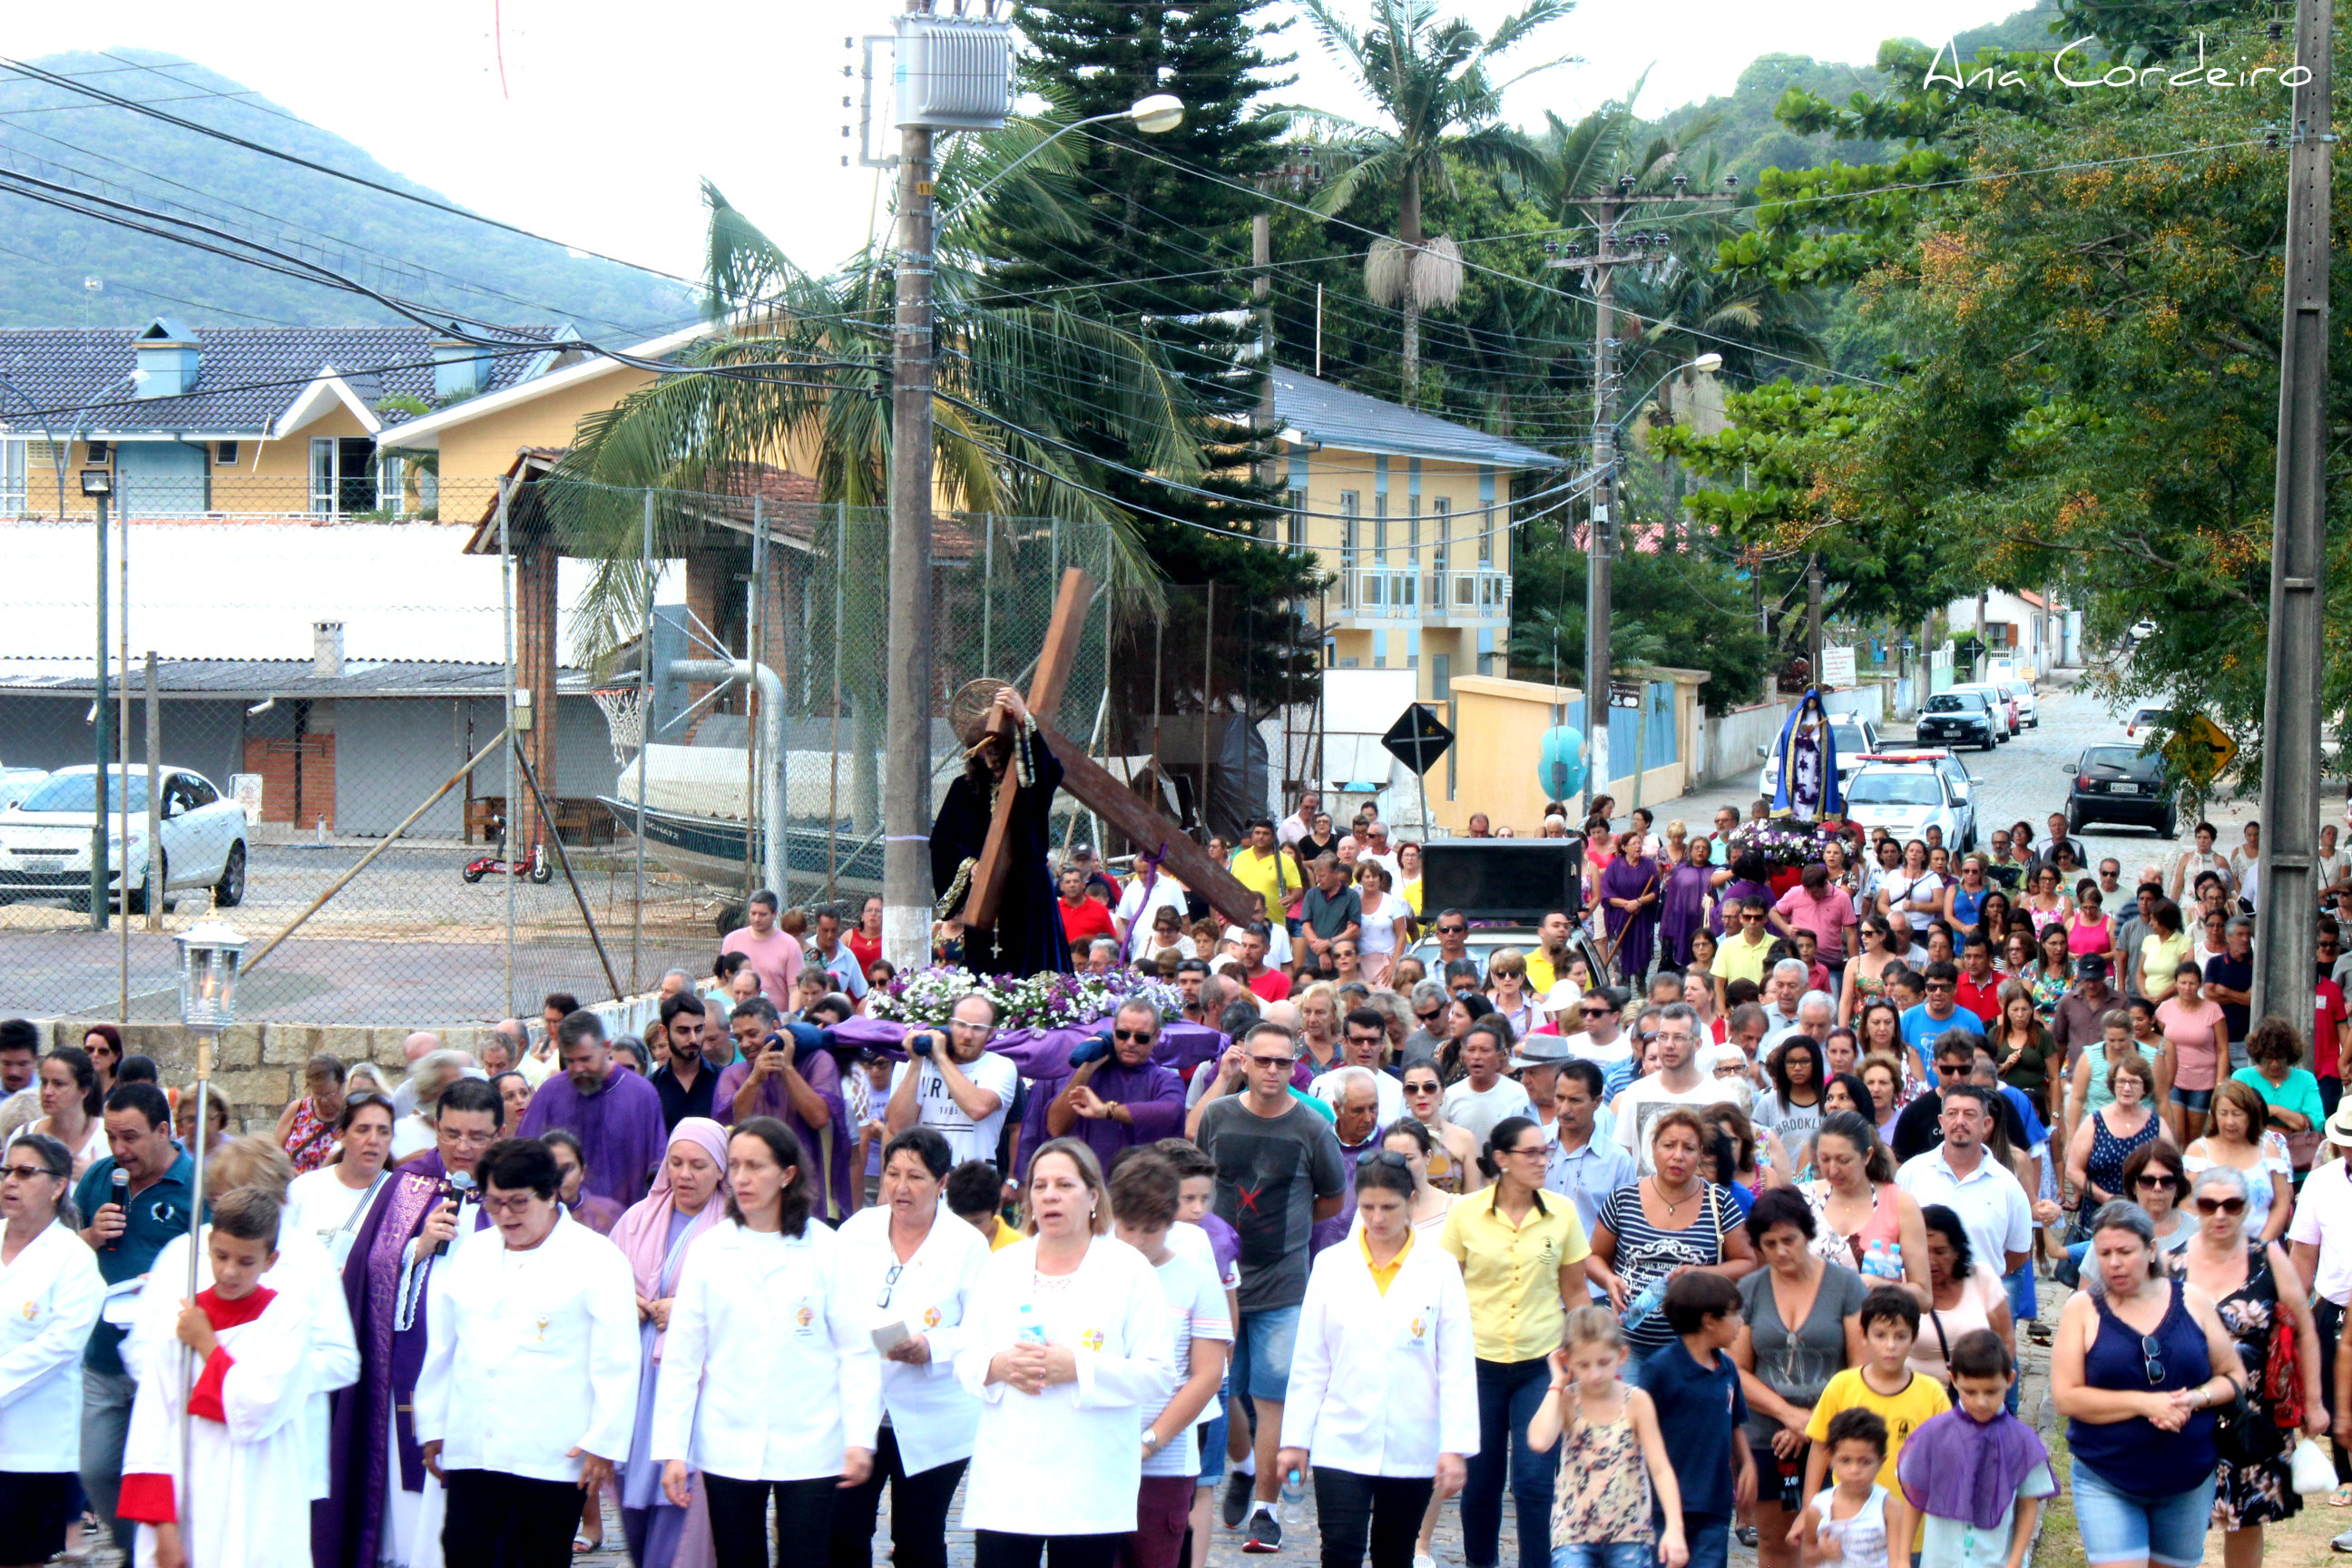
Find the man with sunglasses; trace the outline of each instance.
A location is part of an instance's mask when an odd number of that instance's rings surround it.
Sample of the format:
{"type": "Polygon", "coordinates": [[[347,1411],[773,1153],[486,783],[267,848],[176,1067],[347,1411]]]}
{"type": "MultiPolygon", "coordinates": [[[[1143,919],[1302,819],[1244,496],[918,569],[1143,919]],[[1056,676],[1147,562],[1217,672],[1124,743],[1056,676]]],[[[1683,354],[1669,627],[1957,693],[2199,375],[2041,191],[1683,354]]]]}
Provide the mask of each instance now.
{"type": "Polygon", "coordinates": [[[1953,1029],[1981,1037],[1985,1031],[1982,1020],[1958,1005],[1959,973],[1954,964],[1938,961],[1924,966],[1924,1001],[1905,1010],[1900,1017],[1900,1034],[1906,1045],[1924,1058],[1930,1045],[1953,1029]]]}
{"type": "Polygon", "coordinates": [[[1441,973],[1447,964],[1469,959],[1465,936],[1469,928],[1467,917],[1460,910],[1449,909],[1439,912],[1433,923],[1433,930],[1438,942],[1438,965],[1441,973]]]}
{"type": "MultiPolygon", "coordinates": [[[[1917,1096],[1901,1113],[1889,1142],[1897,1161],[1907,1161],[1932,1152],[1945,1137],[1944,1101],[1939,1089],[1932,1089],[1917,1096]]],[[[1936,1069],[1941,1085],[1966,1083],[1971,1076],[1980,1035],[1953,1028],[1937,1040],[1933,1048],[1936,1069]]],[[[2007,1099],[1995,1095],[1991,1100],[1992,1113],[2001,1119],[2005,1134],[2014,1148],[2030,1147],[2028,1131],[2007,1099]]]]}
{"type": "MultiPolygon", "coordinates": [[[[1229,1386],[1255,1405],[1255,1492],[1240,1523],[1246,1552],[1278,1552],[1283,1533],[1273,1509],[1282,1479],[1276,1465],[1293,1345],[1305,1293],[1313,1226],[1339,1213],[1349,1176],[1330,1123],[1290,1092],[1297,1047],[1290,1032],[1277,1024],[1259,1023],[1238,1040],[1246,1082],[1244,1092],[1207,1099],[1200,1108],[1195,1142],[1218,1166],[1213,1211],[1234,1228],[1240,1241],[1239,1316],[1229,1386]]],[[[1250,1416],[1236,1398],[1230,1412],[1238,1426],[1250,1416]]]]}
{"type": "Polygon", "coordinates": [[[1621,988],[1598,985],[1581,994],[1577,1007],[1582,1032],[1570,1034],[1566,1041],[1570,1054],[1576,1058],[1591,1061],[1605,1072],[1632,1059],[1635,1044],[1623,1036],[1623,1009],[1627,996],[1621,988]]]}
{"type": "Polygon", "coordinates": [[[1099,1036],[1082,1042],[1070,1052],[1070,1070],[1064,1077],[1040,1077],[1033,1085],[1022,1129],[1022,1148],[1034,1151],[1052,1138],[1074,1137],[1088,1145],[1106,1170],[1120,1150],[1182,1135],[1185,1114],[1183,1084],[1174,1071],[1152,1059],[1160,1029],[1156,1009],[1147,1003],[1129,1002],[1115,1014],[1107,1039],[1099,1036]]]}
{"type": "Polygon", "coordinates": [[[1733,921],[1717,948],[1714,973],[1725,985],[1740,979],[1749,980],[1761,990],[1765,984],[1766,963],[1774,940],[1767,924],[1768,906],[1762,897],[1751,896],[1742,899],[1728,918],[1733,921]]]}
{"type": "Polygon", "coordinates": [[[1363,1068],[1373,1081],[1376,1124],[1386,1127],[1406,1114],[1400,1078],[1380,1069],[1390,1041],[1384,1015],[1370,1006],[1360,1006],[1348,1012],[1343,1023],[1344,1032],[1339,1066],[1315,1078],[1307,1091],[1340,1110],[1341,1068],[1363,1068]]]}

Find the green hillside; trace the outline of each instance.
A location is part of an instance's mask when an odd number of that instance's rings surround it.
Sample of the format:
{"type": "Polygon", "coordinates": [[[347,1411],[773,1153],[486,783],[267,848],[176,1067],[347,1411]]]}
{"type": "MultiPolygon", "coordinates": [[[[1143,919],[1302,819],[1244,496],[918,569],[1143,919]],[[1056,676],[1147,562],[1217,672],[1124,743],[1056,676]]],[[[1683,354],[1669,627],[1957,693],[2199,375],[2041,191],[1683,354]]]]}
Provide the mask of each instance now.
{"type": "MultiPolygon", "coordinates": [[[[1719,129],[1699,144],[1700,157],[1716,156],[1720,172],[1737,175],[1745,187],[1766,167],[1794,169],[1818,166],[1833,160],[1852,163],[1877,161],[1885,151],[1874,142],[1834,142],[1826,136],[1801,136],[1774,120],[1773,110],[1787,89],[1800,86],[1840,100],[1856,90],[1875,97],[1890,85],[1888,76],[1872,65],[1821,61],[1801,54],[1767,54],[1749,63],[1732,92],[1671,110],[1650,123],[1657,131],[1677,129],[1704,115],[1719,119],[1719,129]]],[[[2038,3],[2001,21],[1956,35],[1951,41],[1963,60],[1982,47],[2047,48],[2055,47],[2047,26],[2059,16],[2054,5],[2038,3]]],[[[1946,40],[1924,40],[1933,47],[1946,40]]]]}
{"type": "MultiPolygon", "coordinates": [[[[494,322],[574,321],[584,334],[646,331],[688,319],[694,310],[677,284],[365,189],[27,78],[0,74],[0,168],[210,224],[303,256],[384,292],[494,322]]],[[[128,326],[166,310],[196,325],[353,323],[401,320],[372,300],[0,193],[0,326],[128,326]],[[86,278],[103,279],[102,292],[85,290],[86,278]]],[[[50,55],[32,63],[127,98],[168,101],[168,112],[402,189],[438,195],[387,169],[362,149],[300,121],[220,74],[149,50],[50,55]]]]}

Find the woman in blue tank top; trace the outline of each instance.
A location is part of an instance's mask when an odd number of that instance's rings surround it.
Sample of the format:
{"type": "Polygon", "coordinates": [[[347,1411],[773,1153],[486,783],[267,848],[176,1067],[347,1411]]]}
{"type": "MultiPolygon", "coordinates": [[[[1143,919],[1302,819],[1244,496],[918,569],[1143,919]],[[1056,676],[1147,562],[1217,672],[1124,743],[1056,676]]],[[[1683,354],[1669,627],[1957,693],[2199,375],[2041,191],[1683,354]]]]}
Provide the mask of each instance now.
{"type": "Polygon", "coordinates": [[[2052,1351],[2051,1397],[2067,1418],[2077,1520],[2088,1561],[2101,1564],[2142,1563],[2187,1568],[2201,1561],[2218,1463],[2214,1411],[2233,1402],[2246,1377],[2236,1350],[2207,1293],[2165,1275],[2149,1215],[2136,1204],[2119,1200],[2102,1206],[2093,1220],[2092,1258],[2084,1271],[2085,1288],[2067,1300],[2052,1351]]]}

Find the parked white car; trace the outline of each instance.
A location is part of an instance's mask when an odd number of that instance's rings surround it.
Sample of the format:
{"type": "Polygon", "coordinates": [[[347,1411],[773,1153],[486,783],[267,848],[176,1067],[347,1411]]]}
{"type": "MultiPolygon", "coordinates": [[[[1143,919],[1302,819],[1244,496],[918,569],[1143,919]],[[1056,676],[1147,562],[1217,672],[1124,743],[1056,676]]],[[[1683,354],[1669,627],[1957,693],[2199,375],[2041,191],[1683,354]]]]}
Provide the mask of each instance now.
{"type": "MultiPolygon", "coordinates": [[[[1858,760],[1864,753],[1876,751],[1883,742],[1874,723],[1857,714],[1831,714],[1832,731],[1837,757],[1837,770],[1842,792],[1861,764],[1858,760]]],[[[1767,757],[1759,776],[1759,795],[1769,800],[1775,797],[1780,764],[1776,750],[1767,746],[1767,757]]]]}
{"type": "Polygon", "coordinates": [[[2030,728],[2039,728],[2038,699],[2031,684],[2018,679],[2002,679],[1997,682],[2013,700],[2021,723],[2030,728]]]}
{"type": "MultiPolygon", "coordinates": [[[[61,899],[74,909],[88,910],[97,771],[91,764],[58,770],[14,806],[0,811],[0,902],[61,899]]],[[[160,770],[162,798],[163,898],[176,889],[210,889],[222,908],[236,905],[244,897],[248,856],[245,811],[199,773],[179,767],[160,770]]],[[[112,901],[131,912],[145,912],[151,896],[147,815],[147,771],[138,765],[110,770],[107,865],[112,901]],[[119,825],[118,814],[128,807],[128,832],[119,825]]]]}
{"type": "Polygon", "coordinates": [[[20,767],[0,766],[0,810],[15,805],[49,776],[46,770],[20,767]]]}

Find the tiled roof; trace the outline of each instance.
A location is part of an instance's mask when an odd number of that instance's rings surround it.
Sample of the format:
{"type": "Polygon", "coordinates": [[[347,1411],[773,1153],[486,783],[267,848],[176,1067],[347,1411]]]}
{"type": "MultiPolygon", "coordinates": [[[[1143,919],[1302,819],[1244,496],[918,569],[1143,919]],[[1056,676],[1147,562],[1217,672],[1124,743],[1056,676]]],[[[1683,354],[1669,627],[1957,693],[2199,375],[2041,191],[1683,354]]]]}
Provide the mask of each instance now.
{"type": "MultiPolygon", "coordinates": [[[[430,403],[435,395],[430,331],[419,325],[335,327],[223,327],[192,333],[200,349],[194,390],[182,396],[135,398],[136,342],[147,329],[0,329],[0,374],[22,397],[0,395],[0,424],[18,431],[76,428],[97,437],[171,432],[259,439],[326,366],[331,365],[369,402],[399,394],[430,403]]],[[[549,353],[492,351],[487,391],[498,391],[545,372],[549,353]]],[[[514,334],[556,343],[562,328],[513,328],[514,334]]],[[[378,410],[380,418],[394,425],[412,416],[401,410],[378,410]]]]}
{"type": "MultiPolygon", "coordinates": [[[[207,697],[251,700],[265,697],[325,698],[472,696],[497,699],[503,693],[504,665],[459,661],[346,659],[341,676],[320,677],[311,659],[159,659],[156,666],[159,694],[173,697],[207,697]]],[[[95,690],[95,678],[89,658],[0,660],[0,692],[75,695],[95,690]]],[[[566,667],[559,670],[560,693],[583,694],[591,684],[588,671],[566,667]]]]}
{"type": "Polygon", "coordinates": [[[1280,424],[1326,446],[1370,452],[1444,459],[1517,469],[1548,469],[1567,466],[1564,459],[1496,436],[1348,389],[1295,371],[1276,369],[1270,373],[1276,410],[1280,424]]]}

